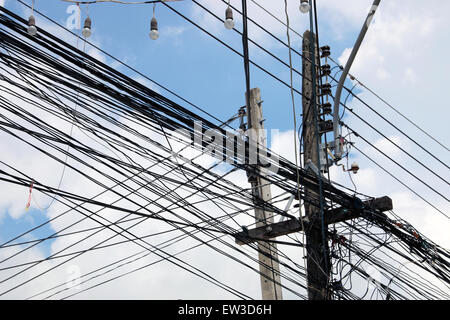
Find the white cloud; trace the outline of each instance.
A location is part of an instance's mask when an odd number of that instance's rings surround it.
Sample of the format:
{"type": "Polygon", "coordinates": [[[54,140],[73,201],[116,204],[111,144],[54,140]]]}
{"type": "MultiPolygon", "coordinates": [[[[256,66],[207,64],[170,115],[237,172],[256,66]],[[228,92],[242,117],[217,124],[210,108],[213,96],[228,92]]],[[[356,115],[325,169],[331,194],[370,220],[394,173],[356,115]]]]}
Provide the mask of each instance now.
{"type": "Polygon", "coordinates": [[[410,85],[414,85],[417,83],[418,79],[417,73],[411,68],[410,69],[409,67],[405,69],[403,81],[410,85]]]}
{"type": "Polygon", "coordinates": [[[383,152],[391,156],[396,156],[400,154],[401,154],[401,150],[397,148],[394,144],[395,144],[401,147],[403,146],[404,148],[405,144],[403,142],[402,138],[398,136],[392,136],[387,138],[389,138],[389,140],[385,138],[380,139],[374,143],[375,146],[383,152]]]}
{"type": "Polygon", "coordinates": [[[274,131],[271,138],[271,150],[295,164],[294,140],[296,138],[298,142],[298,136],[295,131],[295,138],[293,129],[286,131],[274,131]]]}

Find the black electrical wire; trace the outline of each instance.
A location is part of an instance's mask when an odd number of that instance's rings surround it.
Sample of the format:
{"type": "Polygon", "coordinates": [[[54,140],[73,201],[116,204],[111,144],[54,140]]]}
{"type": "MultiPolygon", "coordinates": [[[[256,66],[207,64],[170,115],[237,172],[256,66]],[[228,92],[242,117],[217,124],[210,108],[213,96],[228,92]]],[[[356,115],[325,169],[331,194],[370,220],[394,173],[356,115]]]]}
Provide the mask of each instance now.
{"type": "MultiPolygon", "coordinates": [[[[87,68],[91,74],[102,77],[102,81],[112,84],[133,98],[124,99],[102,83],[102,94],[95,93],[100,87],[92,77],[81,77],[87,88],[91,88],[94,90],[86,90],[82,88],[83,95],[95,98],[103,102],[96,107],[107,108],[118,115],[125,113],[131,120],[138,121],[146,126],[151,125],[154,131],[167,138],[170,134],[167,130],[172,130],[181,126],[187,129],[193,119],[200,119],[196,115],[187,112],[179,106],[172,108],[173,104],[168,100],[156,95],[152,96],[154,111],[145,111],[140,106],[140,101],[149,101],[146,95],[151,93],[146,89],[141,87],[111,70],[105,68],[97,69],[92,68],[97,62],[91,59],[86,59],[87,68]],[[124,107],[119,107],[113,100],[123,100],[124,107]],[[100,72],[113,76],[116,80],[107,79],[100,72]],[[134,93],[134,86],[140,89],[139,93],[134,93]],[[154,101],[158,101],[156,105],[154,101]]],[[[66,119],[71,119],[97,136],[103,135],[111,146],[115,145],[152,161],[159,161],[170,168],[178,168],[182,175],[188,175],[193,180],[188,183],[189,188],[196,191],[205,192],[214,197],[219,196],[218,192],[211,192],[198,187],[193,187],[194,179],[208,184],[212,188],[212,183],[221,183],[210,179],[221,178],[210,172],[204,171],[201,166],[194,166],[195,170],[182,166],[174,161],[162,160],[163,156],[155,155],[147,148],[138,148],[138,144],[123,135],[117,134],[81,112],[73,113],[67,108],[62,108],[62,103],[52,99],[37,87],[31,91],[19,83],[4,77],[10,83],[47,103],[51,104],[65,114],[66,119]]],[[[10,112],[20,109],[20,114],[28,124],[38,126],[43,132],[32,130],[4,115],[3,116],[4,122],[0,123],[4,131],[10,133],[14,130],[22,131],[48,147],[63,154],[64,149],[58,146],[59,144],[66,145],[70,144],[72,150],[90,158],[111,170],[116,170],[112,164],[121,170],[116,172],[127,176],[143,169],[140,165],[130,158],[130,163],[106,155],[63,134],[56,128],[51,127],[47,124],[39,123],[37,117],[33,117],[17,105],[7,107],[8,99],[3,99],[3,107],[10,112]]],[[[75,82],[71,83],[54,74],[31,66],[22,65],[24,61],[16,60],[9,57],[2,56],[3,61],[7,60],[9,67],[33,75],[34,81],[44,81],[44,77],[50,79],[40,83],[53,84],[55,80],[62,89],[52,90],[56,95],[64,94],[63,86],[72,90],[76,89],[75,82]]],[[[278,177],[271,177],[269,182],[279,186],[286,192],[292,192],[293,184],[295,177],[295,167],[282,159],[279,165],[281,170],[278,177]]],[[[150,143],[155,143],[129,128],[125,127],[118,121],[105,113],[92,109],[93,104],[84,105],[85,110],[127,131],[138,139],[142,139],[150,143]]],[[[413,244],[413,238],[404,236],[387,223],[384,216],[370,214],[371,224],[380,225],[386,233],[392,232],[405,243],[413,244]]],[[[325,196],[340,205],[345,207],[349,205],[354,197],[346,195],[324,183],[325,196]]],[[[42,189],[42,186],[36,185],[37,190],[56,193],[71,201],[83,201],[86,197],[68,193],[62,190],[42,189]]],[[[144,171],[145,175],[149,174],[158,179],[158,184],[163,186],[167,191],[167,184],[175,185],[181,184],[172,178],[144,171]]],[[[247,192],[238,192],[246,200],[240,203],[237,198],[226,198],[227,202],[233,200],[236,204],[252,204],[251,193],[247,192]]],[[[10,44],[14,46],[14,52],[30,55],[24,46],[10,38],[6,38],[10,44]]],[[[59,67],[54,70],[61,70],[61,74],[72,74],[78,78],[75,68],[59,67]]],[[[202,221],[208,217],[193,207],[188,210],[202,221]]],[[[170,202],[180,201],[181,204],[190,204],[182,197],[178,196],[174,193],[172,198],[167,198],[170,202]]],[[[425,256],[430,254],[423,248],[414,248],[414,254],[425,256]]],[[[33,62],[41,61],[45,63],[40,54],[31,51],[33,62]]],[[[437,267],[445,278],[445,273],[443,261],[437,259],[437,267]]],[[[303,184],[315,180],[301,171],[303,184]]],[[[280,210],[266,203],[264,209],[274,210],[275,214],[281,214],[280,210]]],[[[236,230],[223,225],[219,228],[221,232],[233,232],[236,230]]],[[[52,49],[60,55],[65,53],[56,46],[47,46],[48,50],[52,49]]],[[[146,179],[138,179],[130,180],[140,186],[145,185],[146,179]]],[[[73,159],[89,167],[89,163],[79,157],[71,156],[73,159]]],[[[8,178],[2,180],[14,183],[13,177],[6,172],[2,171],[8,178]]],[[[32,180],[19,179],[21,185],[26,187],[32,180]]],[[[174,151],[161,145],[154,145],[168,153],[174,151]]],[[[108,207],[105,203],[92,201],[87,203],[108,207]]],[[[38,148],[48,156],[53,155],[40,147],[38,148]]],[[[318,199],[304,199],[315,202],[318,206],[318,199]]],[[[123,211],[123,207],[116,206],[115,210],[123,211]]],[[[77,58],[70,61],[77,66],[77,58]]],[[[38,36],[39,45],[45,45],[38,36]]],[[[53,66],[57,67],[56,60],[52,60],[53,66]]],[[[207,126],[215,127],[215,125],[207,122],[207,126]]],[[[110,175],[105,172],[104,176],[110,179],[110,175]]],[[[126,186],[130,192],[136,190],[126,186]]],[[[348,293],[343,293],[347,297],[353,297],[348,293]]],[[[154,193],[155,189],[146,189],[154,193]]],[[[206,195],[205,199],[213,199],[206,195]]],[[[110,181],[118,182],[117,178],[110,181]]],[[[237,168],[244,168],[244,166],[237,166],[237,168]]],[[[202,230],[206,234],[210,231],[202,230]]],[[[49,58],[44,53],[45,59],[49,58]]],[[[170,139],[176,139],[172,135],[170,139]]],[[[252,250],[257,247],[251,246],[252,250]]]]}

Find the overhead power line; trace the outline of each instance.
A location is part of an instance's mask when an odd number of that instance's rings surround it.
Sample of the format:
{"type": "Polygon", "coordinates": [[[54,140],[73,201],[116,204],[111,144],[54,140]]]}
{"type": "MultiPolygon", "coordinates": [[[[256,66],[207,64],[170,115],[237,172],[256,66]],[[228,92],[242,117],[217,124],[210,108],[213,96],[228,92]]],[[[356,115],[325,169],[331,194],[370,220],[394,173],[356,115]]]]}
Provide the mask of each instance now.
{"type": "MultiPolygon", "coordinates": [[[[185,157],[174,149],[175,143],[184,147],[191,146],[194,122],[203,122],[202,130],[214,129],[225,143],[228,139],[222,121],[210,120],[155,92],[42,29],[33,37],[26,34],[26,21],[1,7],[3,14],[0,18],[0,39],[4,49],[0,53],[0,92],[0,130],[10,138],[52,163],[63,163],[66,156],[70,159],[67,169],[87,185],[108,191],[103,195],[114,197],[108,201],[72,190],[71,186],[54,188],[30,168],[21,169],[18,165],[1,161],[0,178],[4,184],[22,186],[26,191],[33,182],[33,191],[48,196],[57,195],[58,213],[63,208],[86,219],[87,229],[97,227],[83,237],[52,253],[41,261],[24,261],[25,269],[59,257],[58,263],[29,275],[21,270],[2,279],[0,291],[5,295],[36,280],[51,276],[62,266],[88,252],[99,252],[106,250],[114,237],[123,237],[114,243],[127,243],[147,254],[156,254],[158,261],[165,261],[218,287],[236,297],[250,299],[247,293],[217,278],[213,271],[200,269],[192,262],[166,250],[174,244],[189,239],[229,262],[256,274],[260,264],[274,273],[278,271],[254,257],[262,252],[255,243],[243,248],[236,245],[233,237],[241,228],[239,219],[257,206],[275,216],[283,216],[294,221],[298,219],[280,205],[297,194],[301,201],[317,207],[322,204],[326,213],[331,210],[361,210],[361,217],[348,225],[338,224],[327,235],[334,243],[333,252],[339,261],[348,261],[353,271],[342,273],[341,280],[359,278],[366,282],[369,276],[360,265],[368,264],[380,268],[389,278],[396,277],[389,290],[392,297],[403,299],[409,297],[441,298],[447,296],[435,286],[425,283],[416,275],[408,275],[371,253],[379,252],[415,262],[417,267],[445,283],[449,283],[450,254],[393,214],[385,214],[361,203],[371,198],[352,193],[334,183],[323,180],[323,197],[307,195],[297,184],[319,192],[317,176],[280,157],[275,161],[276,154],[267,149],[266,161],[276,166],[276,173],[267,177],[267,183],[281,189],[271,200],[254,202],[254,196],[249,189],[242,188],[228,176],[238,170],[251,171],[243,154],[215,158],[220,161],[209,166],[185,157]],[[181,235],[161,246],[155,246],[133,228],[148,219],[169,225],[181,235]],[[72,124],[94,139],[69,135],[65,130],[72,124]],[[101,235],[105,232],[95,244],[87,244],[90,234],[101,235]],[[119,218],[112,218],[96,208],[120,213],[119,218]],[[218,163],[233,160],[226,169],[218,171],[218,163]],[[143,216],[130,224],[122,224],[132,216],[143,216]],[[178,129],[187,130],[182,135],[173,134],[178,129]],[[75,100],[80,107],[75,110],[72,105],[75,100]],[[348,244],[342,239],[350,234],[348,244]],[[77,252],[71,256],[69,248],[77,252]],[[81,65],[84,72],[78,72],[81,65]]],[[[307,287],[303,265],[294,261],[278,248],[276,254],[283,269],[279,271],[282,288],[303,299],[307,287]]],[[[109,270],[137,263],[140,255],[115,263],[93,273],[89,288],[108,283],[126,272],[107,278],[109,270]]],[[[351,292],[333,284],[330,289],[334,295],[347,299],[359,298],[351,292]]],[[[256,240],[292,246],[304,246],[299,240],[287,241],[256,238],[256,240]]],[[[65,298],[77,293],[59,287],[44,292],[47,297],[64,292],[65,298]]],[[[51,237],[72,232],[61,226],[51,237]]],[[[378,283],[378,291],[387,295],[386,284],[378,283]]],[[[193,148],[201,153],[206,145],[202,144],[193,148]]],[[[43,237],[30,245],[41,243],[50,237],[43,237]]],[[[10,267],[19,266],[11,257],[10,267]]],[[[12,245],[18,238],[8,242],[4,246],[12,245]]],[[[0,269],[9,267],[0,261],[0,269]]],[[[224,144],[224,151],[232,150],[224,144]]]]}

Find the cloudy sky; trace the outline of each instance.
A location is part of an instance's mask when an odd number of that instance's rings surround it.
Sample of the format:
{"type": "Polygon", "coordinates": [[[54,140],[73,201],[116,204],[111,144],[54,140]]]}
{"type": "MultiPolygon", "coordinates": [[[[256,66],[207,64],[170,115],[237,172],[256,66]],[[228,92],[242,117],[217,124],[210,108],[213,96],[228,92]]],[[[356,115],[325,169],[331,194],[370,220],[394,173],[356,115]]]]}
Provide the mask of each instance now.
{"type": "MultiPolygon", "coordinates": [[[[149,33],[152,5],[95,4],[87,8],[93,23],[92,43],[129,65],[223,120],[230,119],[244,103],[245,82],[242,58],[231,51],[164,6],[156,5],[160,36],[156,42],[149,39],[149,33]]],[[[450,137],[447,118],[449,103],[442,96],[450,66],[443,56],[449,47],[450,23],[447,16],[450,5],[448,0],[392,0],[382,2],[351,71],[357,79],[446,146],[450,137]]],[[[414,157],[410,157],[355,117],[347,113],[344,120],[348,125],[430,185],[446,196],[450,194],[449,186],[441,180],[450,181],[449,170],[417,146],[415,142],[444,162],[450,163],[450,153],[401,117],[365,88],[357,84],[355,91],[361,99],[408,135],[403,135],[376,115],[359,101],[350,97],[347,104],[386,136],[414,157]],[[442,179],[434,176],[415,160],[434,170],[442,179]]],[[[167,263],[160,264],[88,291],[76,298],[126,298],[177,299],[232,298],[227,293],[167,263]]],[[[390,177],[353,148],[348,161],[357,161],[361,169],[353,178],[358,191],[375,197],[387,195],[393,199],[394,211],[431,239],[446,248],[450,248],[449,220],[390,177]]],[[[367,0],[318,0],[320,45],[330,45],[332,58],[344,64],[373,1],[367,0]]],[[[267,137],[272,148],[293,162],[293,114],[289,89],[251,65],[251,86],[261,88],[266,129],[279,129],[280,135],[267,137]]],[[[27,200],[27,190],[0,184],[3,196],[0,200],[0,237],[1,243],[57,214],[57,206],[45,212],[34,206],[28,212],[23,209],[27,200]]],[[[10,294],[5,298],[25,298],[79,273],[83,274],[105,263],[139,251],[140,247],[124,246],[117,249],[84,256],[65,267],[10,294]]],[[[183,256],[200,268],[211,271],[223,280],[253,297],[259,298],[259,280],[256,274],[207,250],[200,249],[183,256]]],[[[450,212],[448,202],[370,147],[360,139],[353,137],[357,147],[445,213],[450,212]]],[[[241,40],[236,32],[224,28],[223,24],[189,0],[170,5],[239,51],[242,47],[241,40]]],[[[38,170],[43,180],[52,185],[56,184],[59,176],[52,173],[40,156],[14,147],[14,140],[5,138],[0,141],[3,159],[29,170],[38,170]]],[[[63,25],[71,21],[71,4],[57,0],[35,0],[35,8],[63,25]]],[[[289,82],[289,69],[251,44],[249,57],[284,81],[289,82]]],[[[287,29],[249,0],[248,15],[285,42],[287,29]]],[[[249,36],[284,61],[288,62],[288,49],[250,22],[249,36]]],[[[138,80],[171,99],[178,100],[164,90],[88,45],[85,49],[89,54],[138,80]]],[[[22,261],[36,260],[58,251],[74,239],[58,240],[28,251],[22,261]]],[[[299,0],[288,0],[291,27],[301,34],[309,27],[309,17],[298,11],[299,0]]],[[[76,46],[76,40],[67,32],[36,15],[37,24],[76,46]]],[[[280,19],[285,21],[283,1],[254,0],[280,19]]],[[[15,0],[1,0],[0,4],[27,19],[31,11],[15,0]]],[[[202,4],[222,18],[226,5],[220,0],[198,0],[202,4]]],[[[340,168],[331,168],[332,179],[353,189],[353,184],[340,168]]],[[[71,221],[67,220],[52,224],[40,233],[31,234],[34,239],[59,229],[71,221]]],[[[82,190],[82,184],[68,174],[63,184],[82,190]]],[[[301,38],[291,32],[292,47],[301,51],[301,38]]],[[[296,96],[297,123],[301,123],[301,96],[296,96]]],[[[285,249],[293,259],[301,259],[301,250],[285,249]]],[[[293,53],[293,66],[301,71],[301,58],[293,53]]],[[[301,90],[301,77],[294,77],[294,87],[301,90]]],[[[241,31],[241,19],[235,12],[236,27],[241,31]]],[[[239,175],[235,180],[245,186],[245,175],[239,175]]],[[[2,291],[12,286],[16,280],[1,285],[2,291]]],[[[36,273],[53,265],[49,263],[40,266],[36,273]]],[[[231,4],[239,9],[241,1],[231,0],[231,4]]],[[[0,256],[5,258],[10,252],[2,250],[0,256]]],[[[138,263],[145,265],[150,260],[142,259],[138,263]]],[[[193,241],[173,250],[186,248],[193,241]]],[[[83,19],[88,11],[83,7],[83,19]]],[[[287,292],[286,297],[296,298],[287,292]]],[[[348,80],[347,86],[355,84],[348,80]]]]}

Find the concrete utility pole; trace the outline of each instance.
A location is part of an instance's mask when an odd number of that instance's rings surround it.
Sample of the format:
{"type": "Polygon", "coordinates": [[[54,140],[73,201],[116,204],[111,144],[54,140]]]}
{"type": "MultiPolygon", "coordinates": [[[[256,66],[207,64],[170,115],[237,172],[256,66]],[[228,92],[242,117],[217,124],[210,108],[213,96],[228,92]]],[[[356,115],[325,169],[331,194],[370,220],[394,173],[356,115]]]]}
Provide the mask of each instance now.
{"type": "MultiPolygon", "coordinates": [[[[260,269],[261,274],[260,279],[261,283],[262,297],[263,300],[282,300],[282,293],[280,284],[279,265],[276,244],[272,244],[262,241],[258,241],[260,269]]],[[[248,124],[249,150],[250,154],[248,158],[256,160],[256,142],[263,149],[267,148],[262,115],[262,104],[260,90],[259,88],[250,89],[250,94],[249,105],[247,105],[247,119],[250,119],[248,124]]],[[[251,184],[254,204],[257,205],[262,202],[270,202],[272,198],[270,186],[267,181],[263,178],[266,174],[266,169],[255,165],[260,174],[259,176],[248,174],[248,179],[251,184]]],[[[260,227],[265,228],[274,222],[272,213],[259,208],[255,206],[255,213],[256,227],[260,227]]]]}
{"type": "MultiPolygon", "coordinates": [[[[310,160],[318,168],[320,168],[318,146],[320,143],[320,133],[317,132],[318,124],[319,105],[318,100],[319,95],[317,78],[319,61],[318,52],[314,42],[311,44],[311,35],[315,42],[315,35],[308,31],[303,34],[303,82],[302,86],[303,98],[303,131],[304,163],[310,160]],[[315,57],[311,56],[312,48],[315,48],[315,57]],[[314,61],[315,72],[313,73],[312,61],[314,61]]],[[[329,258],[328,240],[323,244],[323,232],[322,228],[321,213],[318,207],[305,202],[305,214],[310,223],[309,227],[305,231],[306,237],[308,296],[310,300],[329,300],[330,296],[326,290],[328,282],[329,272],[329,258]]],[[[319,194],[315,191],[305,188],[305,197],[315,199],[319,199],[319,194]]]]}

